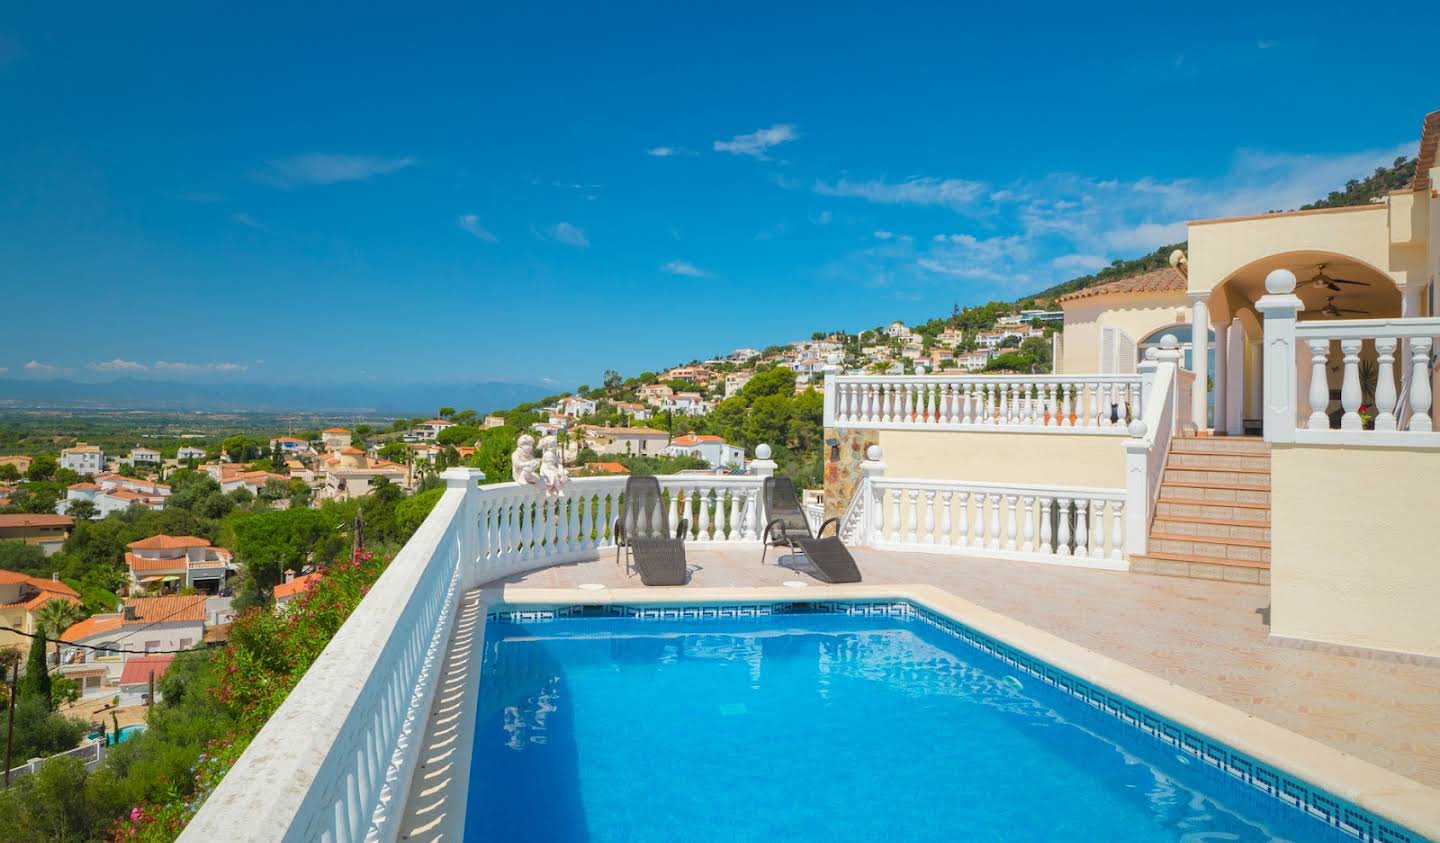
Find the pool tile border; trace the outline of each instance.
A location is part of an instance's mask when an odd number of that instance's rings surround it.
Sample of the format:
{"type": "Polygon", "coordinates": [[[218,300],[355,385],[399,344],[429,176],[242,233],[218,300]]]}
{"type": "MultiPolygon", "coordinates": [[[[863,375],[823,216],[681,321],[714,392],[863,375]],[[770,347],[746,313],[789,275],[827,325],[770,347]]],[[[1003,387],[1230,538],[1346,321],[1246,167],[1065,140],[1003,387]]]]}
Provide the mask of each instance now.
{"type": "Polygon", "coordinates": [[[798,614],[833,614],[900,617],[921,622],[940,629],[1013,668],[1069,694],[1076,699],[1220,771],[1291,808],[1303,812],[1346,835],[1368,843],[1426,843],[1427,838],[1198,731],[1186,727],[1101,686],[1085,680],[934,609],[911,597],[877,598],[856,597],[849,599],[798,599],[654,606],[624,602],[538,606],[510,609],[491,606],[486,613],[487,621],[530,623],[582,617],[631,618],[640,621],[741,619],[798,614]]]}

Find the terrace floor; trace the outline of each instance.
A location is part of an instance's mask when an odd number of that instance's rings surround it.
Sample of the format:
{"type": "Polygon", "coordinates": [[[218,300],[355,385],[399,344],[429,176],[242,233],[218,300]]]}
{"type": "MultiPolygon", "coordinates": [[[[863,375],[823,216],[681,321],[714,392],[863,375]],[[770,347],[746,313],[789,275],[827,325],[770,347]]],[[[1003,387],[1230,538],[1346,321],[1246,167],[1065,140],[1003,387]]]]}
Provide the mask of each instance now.
{"type": "MultiPolygon", "coordinates": [[[[1269,589],[1264,586],[918,553],[895,553],[858,548],[855,555],[868,584],[929,584],[1425,784],[1440,788],[1440,669],[1274,645],[1268,642],[1269,589]]],[[[762,568],[757,549],[699,550],[690,550],[691,585],[731,587],[777,586],[790,579],[821,585],[805,572],[805,562],[782,555],[782,568],[774,551],[762,568]]],[[[611,551],[592,561],[561,565],[496,581],[487,587],[565,588],[593,582],[613,587],[641,587],[638,576],[628,576],[611,551]]]]}

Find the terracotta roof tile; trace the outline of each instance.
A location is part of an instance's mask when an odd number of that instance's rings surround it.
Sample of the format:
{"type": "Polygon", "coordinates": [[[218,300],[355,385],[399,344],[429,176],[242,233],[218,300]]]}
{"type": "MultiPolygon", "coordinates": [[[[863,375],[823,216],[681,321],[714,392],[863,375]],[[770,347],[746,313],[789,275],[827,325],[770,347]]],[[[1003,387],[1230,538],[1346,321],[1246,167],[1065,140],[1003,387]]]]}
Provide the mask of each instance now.
{"type": "Polygon", "coordinates": [[[108,633],[120,628],[122,624],[122,618],[119,613],[104,615],[96,615],[81,621],[66,629],[61,637],[67,641],[81,641],[90,637],[108,633]]]}
{"type": "Polygon", "coordinates": [[[164,674],[174,659],[174,655],[169,653],[141,656],[132,656],[124,664],[119,681],[120,685],[148,684],[152,671],[156,679],[164,674]]]}
{"type": "Polygon", "coordinates": [[[174,536],[163,534],[159,534],[130,543],[126,547],[133,549],[151,550],[156,549],[182,549],[192,547],[208,547],[211,543],[206,539],[193,536],[174,536]]]}
{"type": "Polygon", "coordinates": [[[1422,133],[1419,150],[1417,154],[1417,164],[1411,187],[1415,190],[1428,190],[1432,187],[1428,171],[1436,166],[1437,154],[1437,146],[1440,146],[1440,109],[1426,115],[1422,125],[1422,133]]]}
{"type": "Polygon", "coordinates": [[[1090,287],[1061,296],[1057,301],[1061,303],[1080,299],[1114,294],[1135,293],[1184,292],[1188,286],[1186,280],[1175,268],[1166,267],[1142,273],[1116,281],[1090,287]]]}
{"type": "Polygon", "coordinates": [[[71,516],[65,515],[21,513],[17,514],[0,514],[0,528],[55,526],[73,526],[75,519],[71,516]]]}
{"type": "Polygon", "coordinates": [[[166,595],[157,597],[133,597],[125,599],[125,605],[134,607],[136,616],[134,620],[122,619],[122,626],[141,625],[160,623],[189,622],[203,622],[205,618],[205,595],[184,596],[180,595],[166,595]]]}
{"type": "Polygon", "coordinates": [[[291,581],[278,584],[272,588],[275,599],[279,600],[308,592],[312,585],[321,578],[322,572],[314,572],[314,573],[298,576],[291,581]]]}

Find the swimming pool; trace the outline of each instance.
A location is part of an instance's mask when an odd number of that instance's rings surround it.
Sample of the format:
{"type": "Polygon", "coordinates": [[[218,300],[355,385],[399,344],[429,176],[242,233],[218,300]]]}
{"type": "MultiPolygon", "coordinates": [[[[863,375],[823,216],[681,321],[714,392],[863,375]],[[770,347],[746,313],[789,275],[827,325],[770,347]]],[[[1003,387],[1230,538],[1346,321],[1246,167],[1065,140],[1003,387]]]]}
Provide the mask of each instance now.
{"type": "Polygon", "coordinates": [[[478,841],[843,840],[1246,840],[1421,840],[1396,827],[956,623],[907,602],[873,604],[817,603],[703,610],[599,608],[587,614],[498,612],[488,620],[469,775],[465,839],[478,841]],[[1255,783],[1275,775],[1274,796],[1233,774],[1240,767],[1255,783]]]}

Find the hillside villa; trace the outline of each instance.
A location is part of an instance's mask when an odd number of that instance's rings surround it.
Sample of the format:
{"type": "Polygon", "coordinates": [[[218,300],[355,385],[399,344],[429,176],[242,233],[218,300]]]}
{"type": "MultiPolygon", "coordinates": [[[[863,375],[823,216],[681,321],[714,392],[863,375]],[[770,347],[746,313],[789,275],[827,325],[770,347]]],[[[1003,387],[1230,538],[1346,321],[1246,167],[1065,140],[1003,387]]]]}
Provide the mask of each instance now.
{"type": "Polygon", "coordinates": [[[73,502],[84,501],[91,503],[95,508],[95,519],[101,519],[113,512],[126,510],[133,506],[156,510],[162,510],[171,491],[167,484],[115,474],[98,474],[92,480],[70,484],[66,491],[66,498],[57,503],[57,512],[68,513],[73,502]]]}
{"type": "Polygon", "coordinates": [[[229,550],[212,546],[208,540],[198,537],[159,534],[127,544],[125,559],[129,572],[131,593],[139,593],[149,590],[168,590],[191,589],[210,594],[219,593],[236,567],[229,550]]]}
{"type": "Polygon", "coordinates": [[[76,605],[80,604],[79,595],[75,590],[59,581],[58,577],[47,579],[0,569],[0,648],[25,649],[30,646],[30,638],[19,633],[33,634],[37,632],[36,614],[42,606],[54,600],[62,600],[76,605]],[[20,630],[12,633],[11,629],[20,630]]]}
{"type": "Polygon", "coordinates": [[[61,514],[43,514],[13,513],[0,515],[0,541],[15,540],[40,546],[48,556],[59,550],[74,528],[74,517],[61,514]]]}
{"type": "Polygon", "coordinates": [[[84,646],[61,646],[58,672],[80,683],[83,695],[123,690],[132,692],[142,690],[139,686],[148,684],[150,672],[162,673],[168,662],[163,667],[155,661],[160,651],[189,649],[203,640],[206,623],[206,596],[172,594],[158,597],[126,597],[119,612],[96,614],[67,628],[61,638],[67,644],[84,646]]]}
{"type": "Polygon", "coordinates": [[[382,478],[403,488],[409,488],[411,477],[409,469],[404,465],[377,458],[371,459],[360,449],[348,445],[321,457],[321,469],[323,473],[323,482],[317,494],[320,499],[335,499],[340,500],[368,495],[374,484],[382,478]]]}
{"type": "Polygon", "coordinates": [[[99,447],[81,442],[73,446],[61,450],[59,461],[59,466],[76,472],[83,475],[93,475],[104,471],[106,466],[106,460],[103,452],[99,447]]]}
{"type": "MultiPolygon", "coordinates": [[[[666,728],[663,760],[714,772],[721,749],[687,757],[691,729],[751,730],[766,713],[741,701],[773,680],[769,666],[786,653],[782,671],[804,668],[840,699],[847,682],[941,705],[973,678],[960,723],[923,717],[910,747],[948,729],[1002,720],[1024,723],[1015,746],[1044,742],[1040,732],[1074,729],[1065,770],[1113,763],[1101,802],[1122,804],[1141,822],[1157,813],[1195,811],[1196,823],[1261,811],[1264,818],[1225,828],[1288,839],[1440,840],[1440,435],[1433,427],[1440,266],[1440,111],[1426,117],[1412,184],[1360,206],[1189,222],[1188,245],[1168,267],[1062,298],[1057,373],[824,374],[823,509],[802,504],[812,528],[833,517],[862,581],[833,585],[823,563],[834,543],[761,550],[772,524],[765,483],[778,468],[767,445],[759,445],[747,473],[658,476],[662,500],[643,514],[684,536],[684,586],[647,586],[621,559],[613,526],[620,516],[626,477],[584,476],[571,479],[563,495],[451,467],[441,474],[447,488],[424,522],[199,810],[181,840],[358,840],[477,838],[498,828],[494,806],[515,792],[487,787],[519,751],[555,815],[583,814],[592,792],[625,787],[586,751],[573,724],[608,712],[646,712],[645,732],[666,728]],[[887,649],[863,636],[890,623],[912,629],[924,646],[886,662],[887,649]],[[631,681],[678,670],[680,702],[656,696],[624,697],[631,681]],[[735,686],[718,710],[695,678],[731,667],[735,686]],[[514,690],[513,702],[480,701],[481,677],[514,690]],[[560,653],[572,642],[585,659],[586,677],[567,674],[560,653]],[[576,695],[592,679],[590,708],[576,695]]],[[[786,698],[787,731],[767,736],[765,764],[779,764],[827,737],[772,744],[829,712],[810,682],[786,698]]],[[[661,453],[663,431],[582,427],[587,444],[604,453],[661,453]]],[[[896,724],[842,731],[846,746],[872,739],[858,759],[895,748],[887,743],[896,724]]],[[[1052,311],[1006,327],[1007,336],[1054,319],[1052,311]]],[[[1022,788],[1059,767],[1023,767],[1022,788]]],[[[968,743],[956,763],[988,764],[968,743]]],[[[1179,836],[1240,837],[1186,826],[1179,836]]],[[[885,332],[896,339],[914,335],[902,322],[885,332]]],[[[940,767],[912,769],[914,787],[940,767]]]]}
{"type": "Polygon", "coordinates": [[[334,451],[351,445],[352,434],[350,430],[337,427],[326,428],[321,433],[321,439],[323,447],[326,451],[334,451]]]}
{"type": "Polygon", "coordinates": [[[705,460],[711,468],[740,467],[745,466],[745,454],[743,448],[727,443],[721,436],[705,434],[687,434],[675,438],[663,451],[667,456],[690,456],[705,460]]]}

